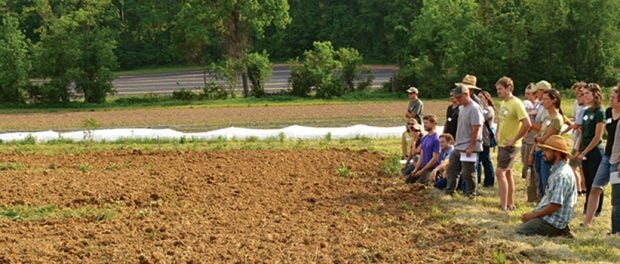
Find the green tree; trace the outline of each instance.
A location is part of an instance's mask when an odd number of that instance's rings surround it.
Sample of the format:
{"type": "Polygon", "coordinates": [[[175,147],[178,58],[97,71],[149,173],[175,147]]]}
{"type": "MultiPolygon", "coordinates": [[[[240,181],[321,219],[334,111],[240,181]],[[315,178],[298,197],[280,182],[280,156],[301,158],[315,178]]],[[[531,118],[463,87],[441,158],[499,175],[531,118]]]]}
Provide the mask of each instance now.
{"type": "Polygon", "coordinates": [[[190,61],[195,60],[194,54],[201,54],[194,51],[196,50],[186,50],[175,42],[173,38],[175,22],[175,17],[182,7],[183,1],[171,0],[112,0],[118,10],[120,19],[119,28],[114,29],[119,34],[118,41],[118,47],[115,52],[119,62],[119,67],[123,69],[129,69],[139,67],[172,64],[179,64],[185,62],[185,57],[190,61]]]}
{"type": "Polygon", "coordinates": [[[28,55],[28,51],[29,45],[23,33],[19,30],[17,18],[12,15],[6,15],[1,18],[0,31],[0,62],[0,102],[8,102],[12,103],[21,102],[23,99],[20,91],[28,82],[29,71],[31,66],[28,55]]]}
{"type": "Polygon", "coordinates": [[[243,96],[250,96],[248,81],[247,68],[245,64],[247,54],[252,46],[250,41],[253,36],[259,38],[263,36],[265,28],[271,24],[279,28],[283,28],[291,21],[288,13],[289,7],[287,0],[258,0],[254,1],[226,0],[207,1],[203,0],[188,0],[179,14],[178,22],[185,31],[188,39],[200,43],[216,42],[220,44],[236,73],[243,80],[243,96]]]}
{"type": "Polygon", "coordinates": [[[111,70],[116,67],[116,58],[114,52],[116,46],[115,33],[111,27],[118,19],[118,12],[109,0],[64,1],[60,4],[53,1],[42,0],[37,2],[37,10],[45,24],[39,29],[41,33],[41,40],[36,46],[35,52],[37,56],[37,69],[40,76],[49,78],[49,86],[53,87],[50,92],[55,95],[48,97],[49,101],[58,100],[62,102],[68,102],[71,94],[68,88],[71,84],[75,86],[75,90],[83,93],[86,102],[97,103],[103,102],[108,94],[113,93],[112,86],[113,75],[111,70]]]}
{"type": "Polygon", "coordinates": [[[272,66],[269,60],[269,57],[266,51],[261,52],[263,53],[254,52],[247,55],[245,64],[247,68],[248,77],[252,86],[253,95],[259,97],[263,96],[265,92],[265,88],[264,85],[265,81],[271,78],[272,72],[271,68],[272,66]]]}

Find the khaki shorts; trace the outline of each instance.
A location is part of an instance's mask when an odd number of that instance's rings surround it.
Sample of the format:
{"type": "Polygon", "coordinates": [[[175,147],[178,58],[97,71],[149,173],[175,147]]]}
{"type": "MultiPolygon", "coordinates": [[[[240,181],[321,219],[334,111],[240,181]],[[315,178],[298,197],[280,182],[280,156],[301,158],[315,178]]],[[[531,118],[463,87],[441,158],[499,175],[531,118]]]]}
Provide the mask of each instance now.
{"type": "Polygon", "coordinates": [[[498,147],[498,162],[497,167],[504,169],[511,169],[514,161],[518,152],[519,152],[517,148],[515,147],[498,147]]]}

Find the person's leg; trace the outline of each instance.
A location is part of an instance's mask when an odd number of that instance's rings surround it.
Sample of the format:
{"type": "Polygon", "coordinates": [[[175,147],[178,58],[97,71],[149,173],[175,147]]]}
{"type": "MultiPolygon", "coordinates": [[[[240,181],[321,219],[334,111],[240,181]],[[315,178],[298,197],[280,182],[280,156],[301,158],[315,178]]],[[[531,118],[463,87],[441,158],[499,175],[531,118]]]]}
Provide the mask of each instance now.
{"type": "Polygon", "coordinates": [[[605,187],[609,181],[610,169],[611,165],[609,163],[609,156],[603,154],[600,164],[598,168],[592,185],[592,189],[588,197],[588,202],[586,208],[586,213],[583,224],[585,227],[589,227],[592,223],[595,213],[595,212],[599,205],[600,197],[603,192],[605,187]]]}
{"type": "MultiPolygon", "coordinates": [[[[481,155],[482,157],[482,163],[484,170],[484,187],[492,187],[494,186],[495,176],[495,172],[493,166],[493,165],[490,154],[490,147],[487,146],[483,148],[483,151],[481,155]]],[[[477,174],[480,175],[480,172],[477,174]]],[[[477,169],[480,170],[480,168],[477,169]]]]}
{"type": "MultiPolygon", "coordinates": [[[[620,233],[620,184],[613,184],[612,187],[611,197],[612,201],[611,200],[612,205],[611,216],[611,233],[613,234],[620,233]]],[[[613,164],[611,167],[610,171],[612,172],[616,172],[618,167],[618,164],[613,164]]]]}
{"type": "Polygon", "coordinates": [[[527,197],[527,201],[530,202],[537,202],[540,200],[541,196],[539,192],[539,184],[538,175],[536,171],[533,166],[530,166],[530,171],[528,175],[527,197]]]}
{"type": "Polygon", "coordinates": [[[515,183],[514,182],[513,171],[511,168],[505,171],[507,186],[507,193],[506,197],[507,197],[506,203],[508,207],[510,210],[514,210],[516,207],[514,200],[514,187],[515,183]]]}
{"type": "Polygon", "coordinates": [[[506,211],[508,207],[507,200],[507,184],[505,172],[506,168],[504,167],[507,163],[505,159],[508,155],[504,147],[498,147],[498,163],[496,169],[496,175],[498,186],[498,190],[500,201],[500,208],[506,211]]]}
{"type": "Polygon", "coordinates": [[[586,154],[586,159],[582,161],[582,169],[585,177],[586,189],[586,200],[584,206],[583,213],[585,214],[587,209],[587,205],[589,202],[589,198],[592,188],[592,186],[596,172],[601,161],[599,149],[595,149],[586,154]],[[599,155],[596,155],[598,151],[599,155]]]}
{"type": "Polygon", "coordinates": [[[460,152],[461,151],[455,150],[450,154],[448,166],[446,169],[446,176],[447,182],[446,193],[452,195],[456,189],[457,177],[461,171],[460,152]]]}
{"type": "Polygon", "coordinates": [[[544,161],[542,151],[540,153],[540,160],[541,158],[540,167],[540,174],[538,175],[539,179],[539,184],[543,184],[543,187],[546,193],[546,190],[548,185],[548,181],[550,174],[551,167],[552,165],[544,161]]]}
{"type": "Polygon", "coordinates": [[[466,183],[466,190],[465,195],[469,197],[473,197],[473,196],[477,195],[476,173],[476,169],[475,164],[474,162],[462,162],[461,167],[462,165],[462,173],[466,183]]]}
{"type": "Polygon", "coordinates": [[[536,218],[524,223],[522,223],[517,229],[515,233],[528,236],[534,235],[549,236],[560,236],[565,234],[567,232],[564,230],[558,229],[553,226],[545,221],[541,218],[536,218]]]}
{"type": "Polygon", "coordinates": [[[477,179],[477,183],[479,184],[481,183],[482,175],[482,166],[483,164],[482,159],[482,155],[479,155],[476,163],[477,179]]]}
{"type": "Polygon", "coordinates": [[[523,166],[521,171],[521,175],[523,179],[527,179],[528,175],[528,170],[527,172],[528,166],[528,156],[529,152],[528,151],[530,145],[531,147],[531,144],[523,143],[520,150],[520,155],[523,166]]]}

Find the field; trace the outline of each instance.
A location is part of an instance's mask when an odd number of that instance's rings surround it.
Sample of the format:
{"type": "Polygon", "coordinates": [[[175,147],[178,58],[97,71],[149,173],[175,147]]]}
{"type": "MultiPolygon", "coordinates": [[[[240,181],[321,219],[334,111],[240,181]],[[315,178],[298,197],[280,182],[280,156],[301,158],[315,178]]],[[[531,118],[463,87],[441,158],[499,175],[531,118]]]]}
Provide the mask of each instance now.
{"type": "MultiPolygon", "coordinates": [[[[406,185],[397,173],[398,139],[370,139],[334,140],[327,138],[314,141],[267,140],[175,142],[144,141],[63,143],[35,144],[31,142],[2,144],[0,155],[0,263],[48,263],[52,262],[109,263],[254,263],[258,262],[275,263],[465,263],[620,262],[620,237],[605,235],[609,228],[610,206],[607,198],[604,211],[591,230],[577,228],[583,217],[579,212],[571,224],[576,239],[531,237],[514,235],[520,215],[531,210],[534,204],[525,203],[524,180],[517,179],[517,210],[506,214],[497,209],[497,188],[481,188],[479,197],[472,201],[461,196],[447,197],[439,192],[419,185],[406,185]]],[[[348,125],[357,120],[401,120],[401,103],[365,103],[309,106],[292,115],[298,106],[238,107],[212,107],[185,109],[157,109],[15,114],[1,114],[3,129],[31,123],[34,129],[66,129],[78,125],[85,118],[94,118],[106,128],[115,122],[138,126],[157,126],[153,123],[140,125],[140,120],[156,120],[156,115],[181,127],[192,126],[197,115],[206,123],[229,118],[232,125],[270,124],[294,124],[301,120],[321,124],[348,125]]],[[[426,104],[429,111],[444,111],[444,103],[426,104]]],[[[577,212],[585,200],[580,196],[577,212]]]]}
{"type": "Polygon", "coordinates": [[[447,248],[464,255],[457,260],[468,262],[485,261],[484,249],[474,243],[476,229],[464,234],[460,225],[451,224],[441,225],[428,212],[432,205],[425,202],[428,198],[401,184],[400,178],[382,176],[378,168],[383,156],[376,152],[343,150],[204,151],[159,151],[151,152],[134,149],[123,151],[102,151],[65,156],[52,156],[37,154],[5,154],[0,158],[16,164],[19,168],[2,172],[0,188],[3,215],[13,219],[0,224],[0,242],[5,260],[30,262],[49,261],[87,262],[105,260],[109,262],[296,262],[378,262],[439,261],[447,248]],[[432,236],[430,241],[418,242],[422,233],[432,236]]]}

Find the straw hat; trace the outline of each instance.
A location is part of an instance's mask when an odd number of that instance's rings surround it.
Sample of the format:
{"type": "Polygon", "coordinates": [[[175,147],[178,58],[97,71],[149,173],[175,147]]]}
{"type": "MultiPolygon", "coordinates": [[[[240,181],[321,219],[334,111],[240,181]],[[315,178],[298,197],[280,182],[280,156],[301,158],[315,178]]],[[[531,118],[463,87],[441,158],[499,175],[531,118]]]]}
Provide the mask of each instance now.
{"type": "Polygon", "coordinates": [[[539,90],[548,90],[552,89],[552,87],[550,83],[544,80],[542,80],[537,83],[536,83],[532,89],[532,92],[536,92],[539,90]]]}
{"type": "Polygon", "coordinates": [[[568,155],[571,153],[570,148],[568,143],[562,136],[558,135],[552,135],[546,140],[544,144],[540,144],[539,147],[553,150],[564,153],[568,155]]]}
{"type": "Polygon", "coordinates": [[[481,90],[482,89],[476,86],[477,82],[477,77],[473,75],[469,75],[469,73],[467,76],[466,74],[461,83],[455,83],[455,85],[459,85],[459,84],[468,86],[471,89],[481,90]]]}

